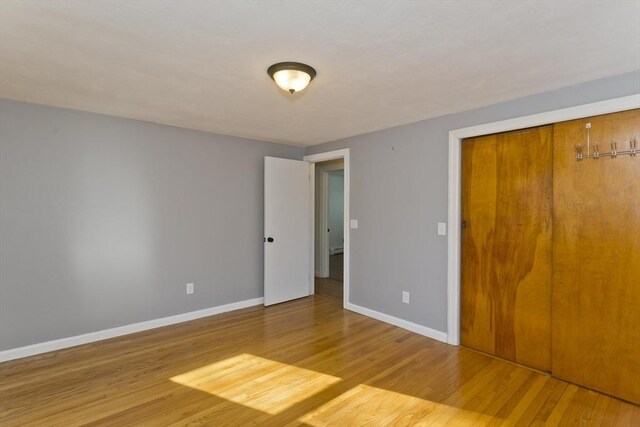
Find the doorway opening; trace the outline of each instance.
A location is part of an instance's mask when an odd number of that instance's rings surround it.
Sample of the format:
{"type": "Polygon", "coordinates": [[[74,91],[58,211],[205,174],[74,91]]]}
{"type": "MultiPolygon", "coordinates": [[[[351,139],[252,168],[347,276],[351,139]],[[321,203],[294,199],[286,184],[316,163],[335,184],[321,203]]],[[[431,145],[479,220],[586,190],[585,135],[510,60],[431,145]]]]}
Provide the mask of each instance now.
{"type": "Polygon", "coordinates": [[[315,293],[321,295],[336,299],[342,300],[344,284],[343,278],[344,270],[344,159],[336,159],[327,161],[315,163],[314,216],[315,220],[314,229],[314,271],[315,293]]]}
{"type": "Polygon", "coordinates": [[[312,239],[310,265],[311,286],[310,294],[319,294],[340,301],[344,308],[349,307],[350,265],[350,235],[349,210],[350,177],[349,148],[305,156],[304,160],[312,164],[311,183],[311,209],[313,217],[310,232],[312,239]]]}

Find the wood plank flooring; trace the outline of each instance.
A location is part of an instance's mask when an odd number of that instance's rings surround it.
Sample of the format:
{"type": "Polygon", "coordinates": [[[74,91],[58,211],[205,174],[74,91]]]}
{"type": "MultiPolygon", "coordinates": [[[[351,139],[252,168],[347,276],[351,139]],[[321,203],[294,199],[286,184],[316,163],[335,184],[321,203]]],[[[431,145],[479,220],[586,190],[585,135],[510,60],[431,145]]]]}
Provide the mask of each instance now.
{"type": "Polygon", "coordinates": [[[59,426],[93,425],[112,426],[134,425],[153,426],[178,425],[368,426],[441,425],[582,425],[640,426],[640,407],[594,392],[465,348],[450,346],[342,309],[340,300],[324,294],[319,295],[269,307],[255,307],[21,360],[0,364],[0,426],[34,425],[59,426]]]}
{"type": "Polygon", "coordinates": [[[342,281],[335,280],[330,278],[321,278],[315,277],[315,291],[317,295],[332,299],[339,302],[342,307],[343,295],[343,285],[342,281]]]}
{"type": "Polygon", "coordinates": [[[342,306],[344,288],[343,287],[343,254],[330,255],[330,272],[329,277],[325,278],[315,277],[315,290],[316,294],[339,301],[341,306],[342,306]]]}
{"type": "Polygon", "coordinates": [[[342,282],[344,273],[343,265],[344,261],[343,258],[343,254],[336,254],[330,256],[329,265],[329,278],[338,281],[342,282]]]}

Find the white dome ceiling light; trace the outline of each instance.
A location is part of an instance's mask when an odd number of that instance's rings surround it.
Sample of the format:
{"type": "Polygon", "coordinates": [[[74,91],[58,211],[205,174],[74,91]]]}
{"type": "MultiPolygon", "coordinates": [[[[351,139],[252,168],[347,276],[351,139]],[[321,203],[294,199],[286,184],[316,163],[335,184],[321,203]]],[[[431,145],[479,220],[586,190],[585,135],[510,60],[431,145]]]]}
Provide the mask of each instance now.
{"type": "Polygon", "coordinates": [[[306,88],[309,83],[315,78],[316,74],[315,69],[308,65],[296,62],[281,62],[273,65],[268,68],[267,72],[270,76],[280,88],[292,94],[301,91],[306,88]]]}

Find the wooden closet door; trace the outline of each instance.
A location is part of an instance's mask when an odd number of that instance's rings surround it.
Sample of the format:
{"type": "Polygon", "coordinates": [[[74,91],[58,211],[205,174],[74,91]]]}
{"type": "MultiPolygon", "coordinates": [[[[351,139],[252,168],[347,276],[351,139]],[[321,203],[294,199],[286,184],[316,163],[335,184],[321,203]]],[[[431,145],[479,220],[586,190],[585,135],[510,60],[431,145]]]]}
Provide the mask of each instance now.
{"type": "Polygon", "coordinates": [[[545,371],[550,371],[551,311],[551,290],[552,206],[552,150],[553,126],[547,126],[463,140],[462,148],[462,217],[466,224],[462,231],[461,308],[461,341],[463,345],[545,371]]]}
{"type": "Polygon", "coordinates": [[[554,128],[554,182],[553,295],[552,358],[553,374],[566,380],[605,392],[636,403],[640,403],[640,156],[576,160],[574,146],[586,142],[586,123],[591,122],[591,142],[599,141],[601,151],[609,151],[611,139],[618,141],[618,150],[629,149],[629,137],[636,137],[640,145],[640,110],[623,112],[556,124],[554,128]]]}

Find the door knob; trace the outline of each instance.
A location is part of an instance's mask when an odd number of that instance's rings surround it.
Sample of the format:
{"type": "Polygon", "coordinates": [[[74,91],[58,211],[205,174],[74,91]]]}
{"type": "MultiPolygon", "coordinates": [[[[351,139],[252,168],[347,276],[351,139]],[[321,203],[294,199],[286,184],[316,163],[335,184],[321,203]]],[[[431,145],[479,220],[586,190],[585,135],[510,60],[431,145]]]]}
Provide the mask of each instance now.
{"type": "Polygon", "coordinates": [[[272,242],[275,240],[271,237],[268,237],[267,240],[267,242],[272,242]]]}

